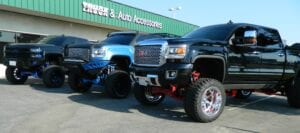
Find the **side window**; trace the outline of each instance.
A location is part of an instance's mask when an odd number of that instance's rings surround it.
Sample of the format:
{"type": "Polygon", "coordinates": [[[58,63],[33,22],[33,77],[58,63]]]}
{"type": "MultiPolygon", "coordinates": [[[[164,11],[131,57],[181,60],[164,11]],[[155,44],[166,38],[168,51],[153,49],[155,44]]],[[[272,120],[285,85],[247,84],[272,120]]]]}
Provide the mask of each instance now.
{"type": "Polygon", "coordinates": [[[76,39],[72,37],[65,37],[65,42],[64,40],[63,46],[73,44],[75,44],[76,39]]]}
{"type": "Polygon", "coordinates": [[[59,36],[58,37],[50,38],[46,39],[45,42],[45,43],[49,44],[53,44],[59,46],[60,46],[64,43],[65,39],[65,37],[59,36]]]}
{"type": "Polygon", "coordinates": [[[237,45],[242,45],[249,46],[256,45],[257,43],[257,30],[255,28],[251,27],[244,27],[237,29],[232,36],[230,40],[231,41],[230,44],[237,45]]]}
{"type": "Polygon", "coordinates": [[[143,41],[148,39],[161,38],[163,37],[158,35],[152,34],[154,35],[149,34],[151,35],[143,35],[139,36],[137,40],[136,41],[136,42],[143,41]]]}
{"type": "Polygon", "coordinates": [[[115,34],[108,36],[104,41],[103,39],[102,43],[107,44],[115,44],[126,45],[130,45],[130,44],[134,39],[136,36],[136,34],[115,34]]]}
{"type": "Polygon", "coordinates": [[[88,43],[88,40],[79,38],[76,38],[75,44],[81,44],[88,43]]]}
{"type": "Polygon", "coordinates": [[[261,46],[268,48],[280,48],[281,46],[281,39],[279,34],[278,31],[270,29],[261,29],[259,30],[258,41],[258,45],[261,46]]]}

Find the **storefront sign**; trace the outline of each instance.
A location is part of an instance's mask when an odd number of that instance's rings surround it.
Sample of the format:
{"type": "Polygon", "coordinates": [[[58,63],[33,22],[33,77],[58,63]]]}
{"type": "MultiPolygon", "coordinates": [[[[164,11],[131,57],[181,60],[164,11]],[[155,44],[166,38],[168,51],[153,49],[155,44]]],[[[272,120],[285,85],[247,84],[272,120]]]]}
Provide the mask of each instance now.
{"type": "Polygon", "coordinates": [[[102,6],[86,2],[82,2],[83,12],[85,12],[101,16],[106,17],[108,17],[112,19],[118,19],[123,21],[132,22],[138,24],[147,26],[155,28],[161,29],[163,28],[163,24],[159,22],[144,18],[139,17],[136,15],[131,15],[123,12],[121,11],[117,12],[116,13],[114,9],[112,9],[102,6]]]}

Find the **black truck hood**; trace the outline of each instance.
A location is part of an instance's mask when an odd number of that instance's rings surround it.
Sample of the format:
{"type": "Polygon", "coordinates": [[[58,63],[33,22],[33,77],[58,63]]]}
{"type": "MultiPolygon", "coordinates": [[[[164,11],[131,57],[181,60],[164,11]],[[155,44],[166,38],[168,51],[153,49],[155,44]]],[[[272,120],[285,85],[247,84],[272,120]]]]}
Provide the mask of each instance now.
{"type": "Polygon", "coordinates": [[[170,39],[166,40],[169,42],[167,43],[171,45],[175,44],[173,45],[180,44],[205,44],[203,43],[208,44],[216,44],[225,45],[226,43],[226,41],[217,41],[208,39],[204,39],[200,38],[201,39],[195,38],[179,38],[175,39],[170,39]]]}
{"type": "Polygon", "coordinates": [[[200,44],[198,45],[205,44],[222,45],[226,45],[227,42],[225,41],[218,41],[206,39],[190,38],[162,38],[158,39],[151,39],[139,42],[137,43],[140,44],[155,44],[164,42],[168,42],[168,45],[176,45],[185,44],[189,45],[200,44]]]}
{"type": "Polygon", "coordinates": [[[32,43],[12,43],[14,44],[10,44],[5,47],[8,48],[15,48],[13,49],[18,48],[23,48],[21,49],[26,48],[36,48],[40,47],[41,48],[45,47],[56,46],[51,44],[46,44],[32,43]]]}

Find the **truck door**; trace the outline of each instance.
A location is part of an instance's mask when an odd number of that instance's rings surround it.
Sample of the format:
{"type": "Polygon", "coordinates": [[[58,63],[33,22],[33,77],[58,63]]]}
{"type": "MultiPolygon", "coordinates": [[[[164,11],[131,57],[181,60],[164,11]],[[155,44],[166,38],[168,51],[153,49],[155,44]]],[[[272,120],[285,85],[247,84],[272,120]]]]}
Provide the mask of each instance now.
{"type": "Polygon", "coordinates": [[[251,39],[257,39],[255,38],[249,38],[248,35],[250,34],[254,35],[257,34],[257,30],[251,27],[243,27],[245,28],[238,29],[234,35],[233,36],[230,43],[228,57],[228,70],[227,79],[228,83],[235,84],[257,83],[258,79],[262,77],[260,77],[261,57],[261,51],[258,49],[256,41],[252,42],[251,43],[251,39]]]}
{"type": "Polygon", "coordinates": [[[283,46],[283,44],[279,35],[278,31],[270,29],[265,28],[261,28],[260,30],[259,28],[258,43],[258,48],[261,50],[262,58],[261,74],[263,75],[263,79],[261,79],[262,81],[273,82],[277,82],[281,80],[284,68],[285,60],[285,52],[283,46]]]}

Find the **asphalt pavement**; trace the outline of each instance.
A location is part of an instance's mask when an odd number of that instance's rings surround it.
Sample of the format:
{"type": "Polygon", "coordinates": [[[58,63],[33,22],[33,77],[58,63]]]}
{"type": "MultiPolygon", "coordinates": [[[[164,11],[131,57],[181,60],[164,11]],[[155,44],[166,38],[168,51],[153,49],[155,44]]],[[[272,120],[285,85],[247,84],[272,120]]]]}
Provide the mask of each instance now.
{"type": "Polygon", "coordinates": [[[200,123],[192,121],[184,112],[182,102],[168,98],[160,105],[153,107],[142,106],[137,102],[132,94],[126,99],[110,99],[104,92],[103,88],[95,86],[91,91],[83,94],[72,92],[66,83],[63,87],[51,89],[44,87],[41,80],[37,79],[30,79],[23,85],[11,85],[5,80],[4,75],[5,67],[0,66],[0,133],[81,133],[85,132],[110,133],[197,133],[201,132],[208,133],[255,133],[259,132],[286,133],[300,133],[300,110],[289,107],[285,97],[272,95],[271,96],[258,93],[253,94],[249,99],[244,100],[240,100],[230,97],[227,98],[227,103],[224,111],[220,118],[211,123],[200,123]]]}

